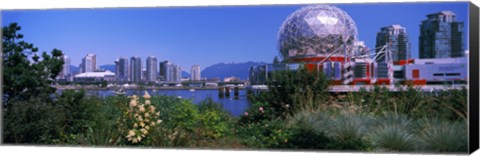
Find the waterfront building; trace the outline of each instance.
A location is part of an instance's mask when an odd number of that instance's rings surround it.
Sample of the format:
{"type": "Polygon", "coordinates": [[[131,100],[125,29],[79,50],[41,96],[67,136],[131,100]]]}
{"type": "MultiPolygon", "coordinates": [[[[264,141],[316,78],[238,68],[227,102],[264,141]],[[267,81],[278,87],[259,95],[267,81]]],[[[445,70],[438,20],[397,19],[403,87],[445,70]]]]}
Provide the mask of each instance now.
{"type": "Polygon", "coordinates": [[[198,65],[194,65],[193,67],[192,65],[191,72],[191,80],[194,81],[199,81],[201,78],[201,73],[200,66],[198,65]]]}
{"type": "Polygon", "coordinates": [[[146,81],[151,82],[152,82],[156,81],[157,77],[157,68],[156,63],[157,65],[157,61],[156,57],[152,56],[150,56],[147,58],[146,65],[146,81]]]}
{"type": "Polygon", "coordinates": [[[171,66],[171,62],[170,62],[166,60],[161,62],[160,61],[159,67],[159,71],[160,81],[167,81],[167,72],[168,74],[167,68],[168,70],[167,66],[168,68],[170,64],[171,66]]]}
{"type": "Polygon", "coordinates": [[[142,77],[142,67],[141,58],[137,56],[132,56],[130,60],[130,81],[135,82],[140,82],[142,77]]]}
{"type": "Polygon", "coordinates": [[[81,70],[82,73],[87,72],[95,72],[96,68],[96,55],[94,54],[87,54],[82,60],[82,62],[80,66],[81,70]]]}
{"type": "Polygon", "coordinates": [[[427,19],[422,21],[420,26],[419,49],[419,58],[439,58],[460,57],[464,57],[463,42],[463,31],[464,23],[456,21],[456,14],[450,11],[443,11],[427,15],[427,19]]]}
{"type": "Polygon", "coordinates": [[[118,58],[120,59],[115,60],[115,70],[116,80],[120,82],[125,82],[129,81],[129,72],[128,59],[123,57],[118,58]]]}
{"type": "MultiPolygon", "coordinates": [[[[381,49],[377,48],[388,44],[388,49],[391,53],[392,60],[390,61],[395,61],[406,60],[410,58],[411,58],[410,49],[410,43],[408,39],[408,35],[406,29],[400,25],[394,24],[396,25],[385,26],[387,27],[382,27],[380,31],[377,33],[376,40],[376,53],[380,52],[381,49]]],[[[379,55],[378,61],[380,62],[384,62],[385,60],[385,55],[379,55]]]]}
{"type": "Polygon", "coordinates": [[[104,81],[111,82],[115,81],[115,73],[112,72],[108,70],[107,70],[103,72],[85,72],[74,76],[74,81],[77,82],[100,82],[104,81]]]}
{"type": "Polygon", "coordinates": [[[180,66],[176,65],[169,61],[166,60],[160,63],[160,77],[161,81],[170,82],[181,82],[182,76],[182,71],[180,66]]]}
{"type": "Polygon", "coordinates": [[[181,82],[182,78],[182,71],[181,67],[182,66],[174,65],[174,82],[181,82]]]}

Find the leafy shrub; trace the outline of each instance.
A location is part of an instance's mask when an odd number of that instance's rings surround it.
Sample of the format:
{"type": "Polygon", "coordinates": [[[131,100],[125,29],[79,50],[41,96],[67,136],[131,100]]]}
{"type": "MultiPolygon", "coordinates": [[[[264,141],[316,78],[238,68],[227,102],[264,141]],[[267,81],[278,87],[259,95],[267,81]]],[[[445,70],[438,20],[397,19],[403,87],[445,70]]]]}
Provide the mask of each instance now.
{"type": "Polygon", "coordinates": [[[172,127],[178,127],[189,132],[193,132],[198,125],[199,115],[198,109],[197,109],[196,105],[192,104],[191,101],[187,100],[180,100],[180,102],[173,104],[176,106],[172,109],[174,113],[170,114],[171,116],[166,124],[170,125],[172,127]]]}
{"type": "Polygon", "coordinates": [[[249,147],[257,149],[258,148],[283,148],[288,141],[289,136],[289,132],[287,124],[284,120],[263,120],[265,121],[255,123],[251,123],[242,125],[237,128],[237,133],[239,137],[243,138],[243,143],[249,147]]]}
{"type": "Polygon", "coordinates": [[[246,110],[243,116],[242,115],[239,121],[240,124],[257,123],[267,120],[273,120],[275,117],[273,108],[267,103],[263,102],[255,102],[246,110]]]}
{"type": "Polygon", "coordinates": [[[217,111],[211,110],[209,110],[204,112],[199,115],[200,122],[203,128],[203,135],[210,138],[215,138],[215,139],[219,138],[223,136],[227,133],[229,132],[229,123],[223,118],[221,113],[217,111]]]}
{"type": "Polygon", "coordinates": [[[269,98],[267,102],[273,107],[274,112],[273,112],[275,116],[285,117],[287,115],[291,115],[300,110],[312,106],[314,102],[320,101],[323,97],[321,96],[328,90],[328,81],[322,72],[317,72],[316,70],[310,71],[306,67],[297,69],[296,71],[285,70],[277,71],[272,73],[272,77],[267,81],[267,83],[269,90],[267,93],[269,98]]]}

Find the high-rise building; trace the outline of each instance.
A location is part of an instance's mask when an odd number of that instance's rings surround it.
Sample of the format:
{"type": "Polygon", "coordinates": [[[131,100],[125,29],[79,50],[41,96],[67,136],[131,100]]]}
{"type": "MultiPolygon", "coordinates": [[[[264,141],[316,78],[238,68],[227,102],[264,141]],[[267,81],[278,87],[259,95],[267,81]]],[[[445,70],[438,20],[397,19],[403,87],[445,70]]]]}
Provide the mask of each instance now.
{"type": "Polygon", "coordinates": [[[137,56],[132,56],[130,60],[130,80],[134,82],[140,82],[142,77],[142,67],[141,58],[137,56]]]}
{"type": "Polygon", "coordinates": [[[157,61],[156,57],[152,56],[150,56],[147,58],[146,65],[146,81],[147,81],[151,82],[156,81],[157,77],[157,68],[156,63],[157,65],[157,61]]]}
{"type": "Polygon", "coordinates": [[[129,72],[128,59],[123,57],[121,57],[115,61],[115,70],[116,81],[124,82],[129,81],[129,72]]]}
{"type": "Polygon", "coordinates": [[[180,66],[174,64],[169,61],[166,60],[160,63],[160,76],[162,80],[162,81],[171,82],[180,82],[182,77],[182,71],[180,66]]]}
{"type": "Polygon", "coordinates": [[[96,55],[94,54],[87,54],[82,60],[82,62],[80,66],[81,70],[82,73],[89,72],[95,72],[96,68],[96,55]]]}
{"type": "Polygon", "coordinates": [[[160,73],[159,71],[160,75],[160,80],[163,81],[167,81],[167,75],[168,71],[167,71],[169,64],[172,64],[168,61],[166,60],[161,62],[160,61],[159,67],[160,73]]]}
{"type": "Polygon", "coordinates": [[[456,14],[450,11],[443,11],[427,15],[427,19],[422,21],[420,26],[419,49],[419,58],[439,58],[460,57],[464,56],[463,43],[463,32],[464,22],[456,22],[456,14]]]}
{"type": "Polygon", "coordinates": [[[70,74],[70,68],[71,60],[67,55],[63,55],[63,59],[64,63],[62,67],[62,69],[57,78],[58,79],[67,79],[70,74]]]}
{"type": "Polygon", "coordinates": [[[192,65],[191,72],[191,80],[194,81],[199,81],[201,77],[201,75],[200,66],[198,65],[194,65],[193,67],[192,65]]]}
{"type": "MultiPolygon", "coordinates": [[[[381,49],[377,48],[382,46],[387,45],[388,49],[391,53],[392,61],[406,60],[407,59],[411,58],[410,49],[410,43],[408,39],[408,35],[406,30],[407,29],[399,25],[389,25],[391,26],[382,27],[380,31],[380,32],[377,33],[376,40],[376,48],[377,46],[376,52],[378,53],[381,49]]],[[[385,60],[385,55],[380,55],[379,57],[379,61],[382,62],[385,60]]]]}
{"type": "Polygon", "coordinates": [[[174,81],[177,82],[181,82],[182,75],[182,71],[181,66],[175,65],[174,68],[175,73],[174,77],[174,81]]]}

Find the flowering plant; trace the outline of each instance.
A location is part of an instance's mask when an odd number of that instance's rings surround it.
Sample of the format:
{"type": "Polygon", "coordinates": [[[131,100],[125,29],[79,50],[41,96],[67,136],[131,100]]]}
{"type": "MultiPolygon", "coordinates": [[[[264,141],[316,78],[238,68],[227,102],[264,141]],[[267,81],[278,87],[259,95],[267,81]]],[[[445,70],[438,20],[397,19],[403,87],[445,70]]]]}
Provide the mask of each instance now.
{"type": "Polygon", "coordinates": [[[139,143],[148,136],[149,132],[162,122],[159,118],[160,112],[156,111],[156,107],[152,105],[150,100],[151,96],[146,91],[143,97],[145,100],[144,104],[139,102],[139,97],[135,95],[129,97],[131,100],[127,110],[124,114],[123,122],[125,123],[128,130],[127,134],[125,137],[128,141],[134,144],[139,143]]]}

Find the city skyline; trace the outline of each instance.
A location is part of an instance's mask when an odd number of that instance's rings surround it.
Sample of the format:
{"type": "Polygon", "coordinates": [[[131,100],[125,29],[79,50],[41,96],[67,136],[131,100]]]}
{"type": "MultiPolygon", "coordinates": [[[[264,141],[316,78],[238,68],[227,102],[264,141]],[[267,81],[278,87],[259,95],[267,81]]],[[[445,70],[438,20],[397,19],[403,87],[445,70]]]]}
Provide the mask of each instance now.
{"type": "MultiPolygon", "coordinates": [[[[34,10],[2,11],[2,22],[4,26],[12,22],[18,22],[23,29],[19,32],[25,35],[25,41],[33,43],[42,51],[49,51],[54,48],[58,48],[70,56],[73,65],[79,64],[82,57],[89,53],[97,54],[97,65],[113,64],[116,58],[124,56],[130,57],[135,54],[144,59],[152,55],[157,57],[158,61],[168,60],[186,68],[197,64],[204,68],[216,63],[243,62],[250,61],[271,63],[275,55],[279,56],[277,45],[277,34],[280,26],[290,13],[306,5],[289,5],[287,6],[257,6],[157,8],[117,9],[98,9],[34,10]]],[[[406,28],[411,46],[412,57],[418,58],[418,40],[421,20],[426,19],[426,15],[442,11],[449,10],[457,14],[457,21],[461,21],[468,25],[466,2],[444,2],[440,3],[411,3],[393,4],[389,3],[367,4],[332,4],[346,11],[356,23],[359,34],[359,40],[364,41],[366,46],[370,49],[374,48],[376,34],[381,27],[394,24],[400,24],[406,28]]],[[[464,42],[464,49],[468,49],[468,43],[464,42]]],[[[464,29],[464,33],[468,35],[468,30],[464,29]]]]}

